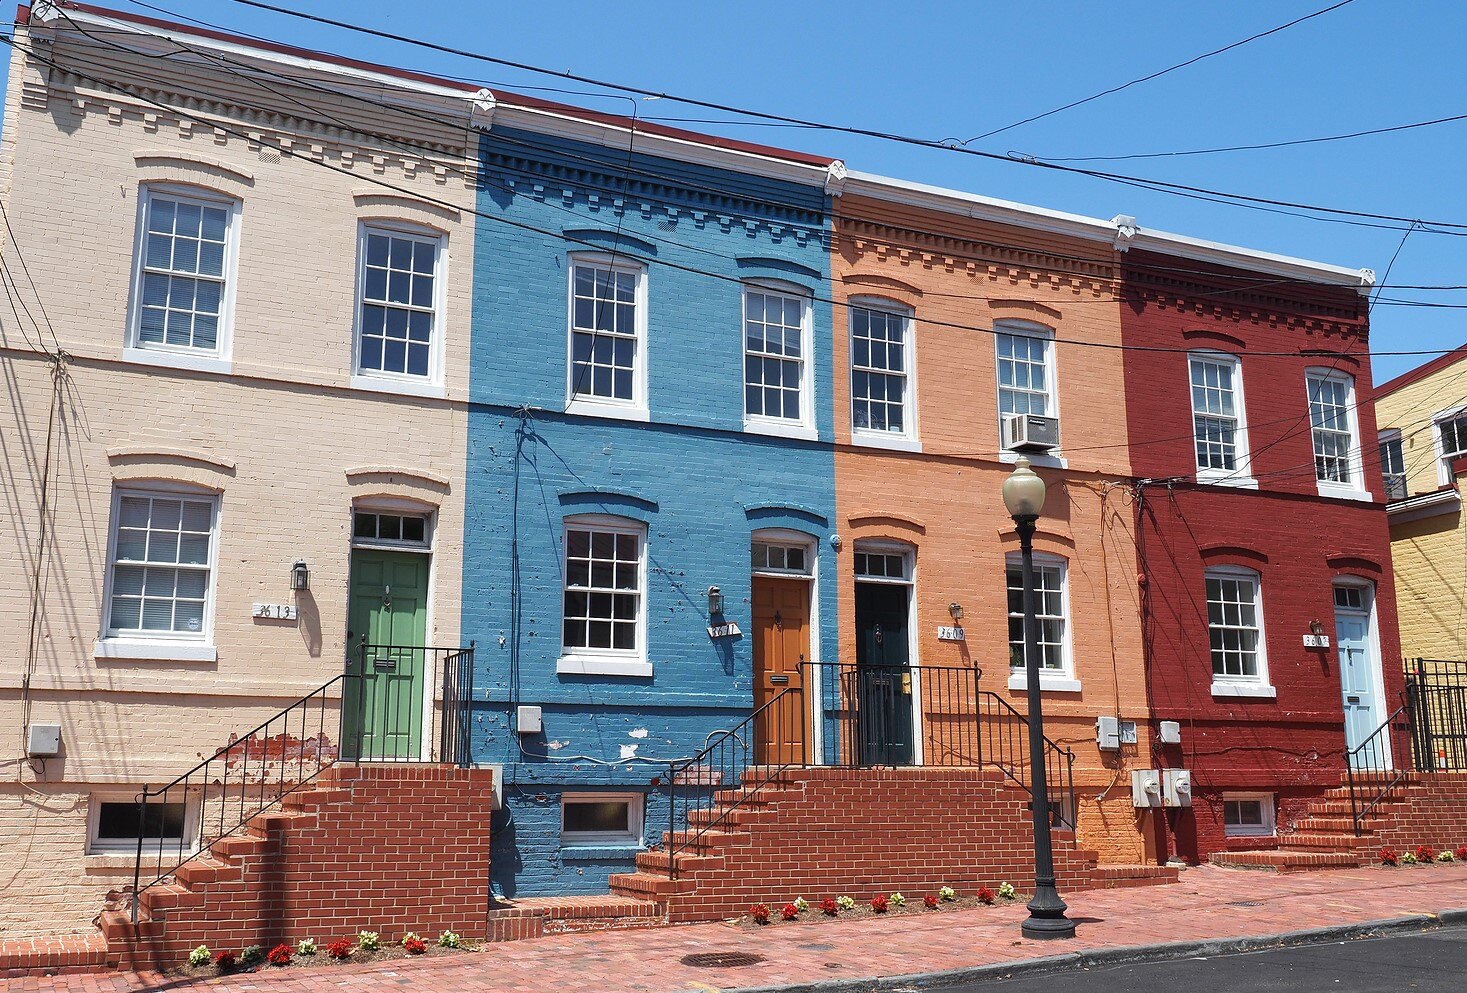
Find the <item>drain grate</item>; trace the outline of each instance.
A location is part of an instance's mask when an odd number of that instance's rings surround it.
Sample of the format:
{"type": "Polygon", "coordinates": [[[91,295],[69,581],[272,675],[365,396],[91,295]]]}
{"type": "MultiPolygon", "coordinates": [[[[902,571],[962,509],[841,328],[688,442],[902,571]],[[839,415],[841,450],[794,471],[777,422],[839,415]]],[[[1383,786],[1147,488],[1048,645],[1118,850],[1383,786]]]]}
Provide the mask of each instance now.
{"type": "Polygon", "coordinates": [[[1264,904],[1260,901],[1254,901],[1244,900],[1242,901],[1232,901],[1228,903],[1229,906],[1244,907],[1259,907],[1264,904]]]}
{"type": "Polygon", "coordinates": [[[754,965],[765,961],[765,956],[744,952],[715,952],[690,954],[681,958],[681,963],[688,966],[704,968],[730,968],[754,965]]]}

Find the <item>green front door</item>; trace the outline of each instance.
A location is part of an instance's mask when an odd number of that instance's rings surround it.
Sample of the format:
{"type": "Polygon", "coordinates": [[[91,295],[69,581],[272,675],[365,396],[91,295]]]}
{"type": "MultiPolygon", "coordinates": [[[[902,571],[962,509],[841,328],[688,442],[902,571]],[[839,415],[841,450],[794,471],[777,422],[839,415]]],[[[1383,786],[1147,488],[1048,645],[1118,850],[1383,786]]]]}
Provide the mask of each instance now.
{"type": "Polygon", "coordinates": [[[421,754],[426,667],[425,658],[429,555],[360,549],[353,551],[348,616],[348,680],[343,696],[343,751],[350,759],[417,759],[421,754]]]}

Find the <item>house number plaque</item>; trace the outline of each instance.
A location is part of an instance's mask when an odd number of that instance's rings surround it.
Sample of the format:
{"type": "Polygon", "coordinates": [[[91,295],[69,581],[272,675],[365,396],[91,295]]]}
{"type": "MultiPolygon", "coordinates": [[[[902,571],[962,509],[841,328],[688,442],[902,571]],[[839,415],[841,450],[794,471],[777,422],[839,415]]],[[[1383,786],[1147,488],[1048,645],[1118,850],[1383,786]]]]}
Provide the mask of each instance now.
{"type": "Polygon", "coordinates": [[[263,619],[296,621],[297,617],[297,607],[292,604],[272,604],[254,603],[253,608],[253,617],[263,619]]]}

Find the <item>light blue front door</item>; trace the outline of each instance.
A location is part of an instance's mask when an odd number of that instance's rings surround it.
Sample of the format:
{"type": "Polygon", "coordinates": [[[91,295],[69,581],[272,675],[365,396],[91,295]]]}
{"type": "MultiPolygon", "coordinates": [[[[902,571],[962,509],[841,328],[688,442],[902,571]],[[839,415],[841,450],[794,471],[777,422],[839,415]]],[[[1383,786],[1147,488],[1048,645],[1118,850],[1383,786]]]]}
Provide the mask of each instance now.
{"type": "Polygon", "coordinates": [[[1391,767],[1389,734],[1372,737],[1383,719],[1377,688],[1379,664],[1371,634],[1371,603],[1368,590],[1352,588],[1349,599],[1360,603],[1359,608],[1337,605],[1335,619],[1347,748],[1351,749],[1353,767],[1364,769],[1385,769],[1391,767]],[[1369,744],[1355,752],[1368,739],[1369,744]]]}

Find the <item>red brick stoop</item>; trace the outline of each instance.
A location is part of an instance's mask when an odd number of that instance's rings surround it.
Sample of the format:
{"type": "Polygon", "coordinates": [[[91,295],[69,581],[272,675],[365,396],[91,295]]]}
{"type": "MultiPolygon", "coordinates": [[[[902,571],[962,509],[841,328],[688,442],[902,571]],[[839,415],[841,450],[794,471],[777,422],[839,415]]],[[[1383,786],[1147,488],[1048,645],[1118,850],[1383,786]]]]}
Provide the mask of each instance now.
{"type": "Polygon", "coordinates": [[[135,925],[126,911],[106,910],[98,920],[111,967],[138,970],[177,967],[197,945],[230,950],[314,937],[323,942],[373,929],[390,942],[408,931],[434,932],[452,930],[473,938],[482,935],[489,894],[489,820],[493,789],[491,770],[407,764],[336,766],[325,771],[312,787],[285,796],[280,809],[254,817],[239,834],[221,839],[169,879],[145,889],[139,897],[139,921],[135,925]]]}
{"type": "Polygon", "coordinates": [[[666,906],[654,900],[614,895],[590,895],[592,896],[533,897],[499,902],[489,913],[487,940],[496,942],[536,938],[549,934],[579,933],[662,926],[667,923],[666,906]]]}
{"type": "Polygon", "coordinates": [[[100,932],[8,939],[0,940],[0,979],[15,979],[31,977],[75,974],[104,971],[108,968],[107,945],[100,932]]]}

